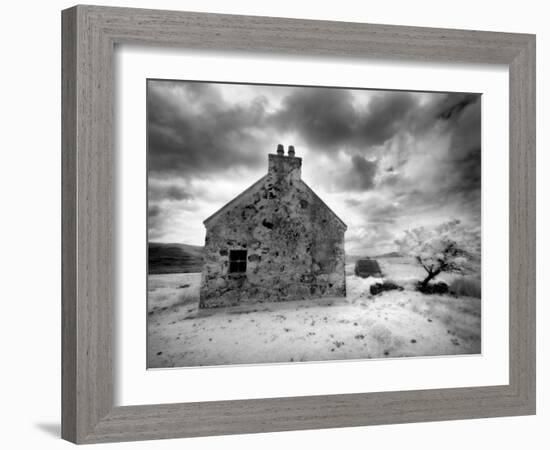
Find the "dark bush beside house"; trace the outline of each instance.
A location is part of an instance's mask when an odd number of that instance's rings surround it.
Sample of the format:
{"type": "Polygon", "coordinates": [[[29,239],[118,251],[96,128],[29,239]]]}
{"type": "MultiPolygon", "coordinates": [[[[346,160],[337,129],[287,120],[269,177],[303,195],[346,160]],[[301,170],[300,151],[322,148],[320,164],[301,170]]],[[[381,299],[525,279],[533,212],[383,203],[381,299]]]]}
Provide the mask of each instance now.
{"type": "Polygon", "coordinates": [[[385,282],[383,283],[376,283],[370,286],[370,291],[371,295],[377,295],[385,291],[396,290],[402,291],[403,287],[391,282],[385,282]]]}
{"type": "Polygon", "coordinates": [[[417,282],[417,290],[425,294],[447,294],[449,291],[448,285],[444,282],[432,283],[423,284],[422,282],[417,282]]]}
{"type": "Polygon", "coordinates": [[[481,281],[478,279],[466,277],[462,277],[454,279],[449,286],[449,291],[453,294],[459,296],[467,296],[477,298],[481,298],[481,281]]]}
{"type": "Polygon", "coordinates": [[[364,278],[371,276],[376,277],[381,277],[382,275],[378,262],[376,260],[368,258],[364,258],[366,259],[361,259],[356,262],[355,267],[355,275],[364,278]]]}

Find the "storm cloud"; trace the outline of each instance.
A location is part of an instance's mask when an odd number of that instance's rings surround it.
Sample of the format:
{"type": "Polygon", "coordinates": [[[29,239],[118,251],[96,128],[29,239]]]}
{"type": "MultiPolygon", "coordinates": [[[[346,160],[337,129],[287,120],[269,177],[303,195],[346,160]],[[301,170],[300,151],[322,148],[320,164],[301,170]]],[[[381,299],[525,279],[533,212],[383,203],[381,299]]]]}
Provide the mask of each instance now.
{"type": "Polygon", "coordinates": [[[163,184],[158,182],[158,179],[152,178],[148,185],[148,198],[153,201],[160,200],[177,201],[188,200],[192,200],[195,195],[188,191],[188,189],[177,184],[163,184]]]}
{"type": "Polygon", "coordinates": [[[270,118],[270,122],[278,129],[282,131],[292,131],[298,133],[307,144],[322,151],[337,152],[353,138],[355,134],[357,115],[352,103],[353,99],[351,92],[347,90],[322,88],[316,89],[305,89],[295,90],[283,100],[281,108],[270,118]]]}
{"type": "Polygon", "coordinates": [[[389,251],[396,235],[412,225],[434,224],[457,217],[466,223],[479,224],[481,207],[481,95],[466,93],[437,93],[306,87],[249,85],[149,80],[147,95],[149,213],[150,239],[202,245],[204,237],[203,220],[266,173],[268,153],[273,153],[278,143],[295,145],[298,156],[303,158],[303,178],[348,225],[346,241],[353,253],[389,251]]]}
{"type": "Polygon", "coordinates": [[[371,161],[359,155],[353,155],[351,159],[351,164],[347,173],[343,178],[342,176],[340,185],[343,190],[362,191],[373,189],[375,184],[374,181],[378,165],[376,161],[371,161]]]}
{"type": "Polygon", "coordinates": [[[409,115],[418,105],[418,99],[409,93],[399,92],[386,92],[382,94],[373,95],[366,106],[357,105],[351,90],[330,88],[309,89],[305,88],[295,91],[284,99],[282,107],[272,118],[274,125],[279,129],[284,131],[291,130],[299,133],[307,144],[322,151],[335,152],[357,149],[364,149],[383,144],[394,136],[401,128],[409,115]]]}
{"type": "Polygon", "coordinates": [[[237,166],[250,166],[259,165],[263,160],[264,141],[260,130],[264,128],[265,110],[265,100],[260,96],[249,104],[243,105],[226,102],[214,85],[199,83],[156,82],[150,81],[148,85],[147,100],[148,150],[149,171],[154,174],[159,172],[185,176],[199,176],[237,166]]]}

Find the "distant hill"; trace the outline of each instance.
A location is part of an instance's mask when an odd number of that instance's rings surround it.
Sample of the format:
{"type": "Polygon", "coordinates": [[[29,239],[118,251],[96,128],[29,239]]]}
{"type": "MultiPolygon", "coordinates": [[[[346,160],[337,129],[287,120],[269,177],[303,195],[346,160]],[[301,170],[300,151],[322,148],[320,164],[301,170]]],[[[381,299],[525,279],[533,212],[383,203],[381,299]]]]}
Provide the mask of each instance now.
{"type": "Polygon", "coordinates": [[[373,258],[391,258],[400,257],[404,256],[400,253],[395,251],[391,252],[385,253],[383,254],[377,255],[373,258]]]}
{"type": "Polygon", "coordinates": [[[149,243],[148,250],[148,274],[188,273],[194,273],[202,271],[204,247],[184,244],[168,243],[149,243]]]}
{"type": "Polygon", "coordinates": [[[390,258],[394,258],[404,256],[398,252],[394,251],[393,252],[383,253],[385,254],[372,255],[362,254],[364,255],[350,254],[346,254],[346,262],[349,263],[354,263],[358,260],[363,259],[367,259],[390,258]]]}

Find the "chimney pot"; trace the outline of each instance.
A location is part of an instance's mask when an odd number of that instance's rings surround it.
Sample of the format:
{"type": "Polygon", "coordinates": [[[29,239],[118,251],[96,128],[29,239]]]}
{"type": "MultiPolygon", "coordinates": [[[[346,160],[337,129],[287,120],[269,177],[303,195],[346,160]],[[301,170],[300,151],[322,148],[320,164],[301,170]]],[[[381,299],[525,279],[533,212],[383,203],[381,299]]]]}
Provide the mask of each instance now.
{"type": "Polygon", "coordinates": [[[281,156],[284,155],[284,148],[282,144],[278,144],[277,149],[277,154],[281,156]]]}
{"type": "Polygon", "coordinates": [[[293,145],[290,145],[288,149],[288,156],[293,157],[295,156],[295,150],[293,145]]]}

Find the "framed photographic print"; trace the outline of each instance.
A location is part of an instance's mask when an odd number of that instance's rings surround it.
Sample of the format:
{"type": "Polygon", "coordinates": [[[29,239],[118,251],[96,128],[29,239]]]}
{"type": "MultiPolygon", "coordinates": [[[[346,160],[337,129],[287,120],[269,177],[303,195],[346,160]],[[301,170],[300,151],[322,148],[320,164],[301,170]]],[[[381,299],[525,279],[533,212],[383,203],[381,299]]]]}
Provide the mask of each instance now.
{"type": "Polygon", "coordinates": [[[481,353],[481,94],[389,91],[303,86],[257,85],[150,79],[147,83],[148,171],[148,368],[208,365],[314,361],[481,353]],[[296,145],[271,144],[281,135],[296,145]]]}
{"type": "Polygon", "coordinates": [[[535,38],[531,35],[88,6],[77,6],[63,11],[63,438],[80,443],[215,435],[528,414],[535,413],[535,81],[535,38]]]}

